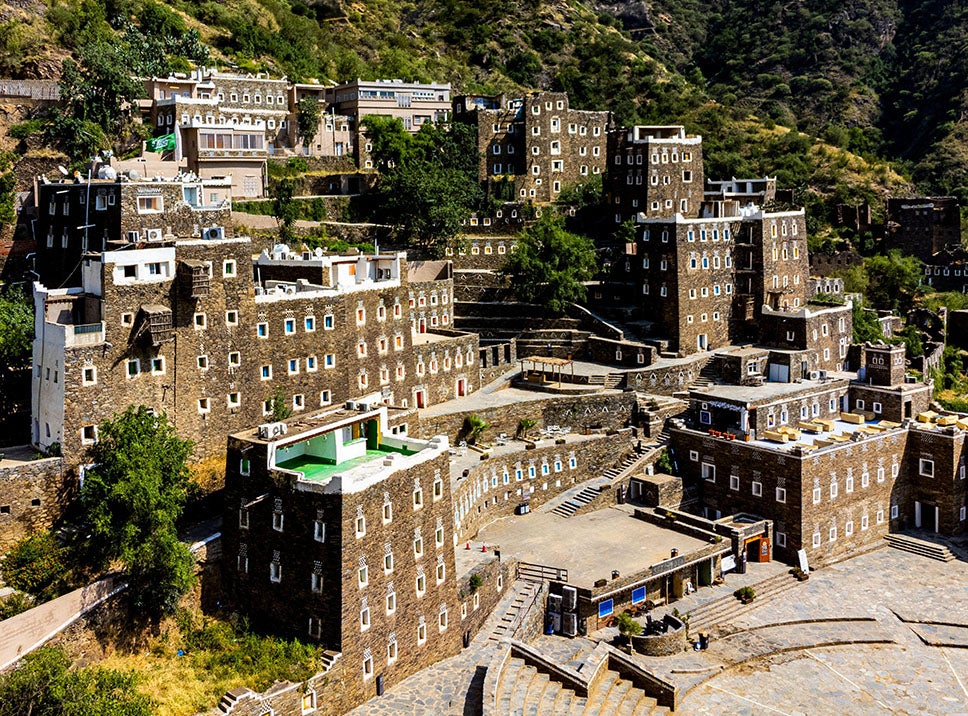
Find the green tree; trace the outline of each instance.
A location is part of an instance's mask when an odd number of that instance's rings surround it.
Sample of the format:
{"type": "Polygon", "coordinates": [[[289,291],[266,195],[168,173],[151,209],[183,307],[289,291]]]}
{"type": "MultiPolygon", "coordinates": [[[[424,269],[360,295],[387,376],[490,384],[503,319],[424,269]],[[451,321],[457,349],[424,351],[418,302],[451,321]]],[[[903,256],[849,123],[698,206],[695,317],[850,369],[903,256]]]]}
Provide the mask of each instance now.
{"type": "Polygon", "coordinates": [[[539,220],[521,234],[516,249],[510,256],[502,272],[508,277],[519,300],[542,305],[559,314],[572,302],[584,300],[586,293],[585,282],[591,279],[597,267],[597,257],[593,243],[585,237],[565,231],[563,219],[547,211],[539,220]]]}
{"type": "Polygon", "coordinates": [[[25,657],[12,671],[0,676],[0,716],[150,716],[153,712],[151,700],[135,690],[139,680],[136,674],[97,667],[89,667],[72,670],[70,660],[60,647],[45,646],[25,657]]]}
{"type": "Polygon", "coordinates": [[[869,279],[868,297],[874,306],[881,308],[905,311],[909,310],[913,304],[913,300],[920,290],[920,282],[923,275],[923,263],[914,256],[904,256],[899,250],[892,250],[885,256],[875,256],[865,259],[865,266],[869,279]]]}
{"type": "Polygon", "coordinates": [[[375,115],[366,115],[360,120],[360,124],[371,147],[370,154],[374,165],[379,171],[384,172],[393,167],[402,165],[409,158],[412,151],[413,139],[399,118],[375,115]]]}
{"type": "Polygon", "coordinates": [[[305,97],[298,103],[297,122],[299,135],[301,136],[304,147],[308,147],[314,140],[318,131],[319,123],[322,111],[322,105],[316,99],[309,97],[305,97]]]}
{"type": "Polygon", "coordinates": [[[884,335],[882,329],[875,312],[863,308],[862,302],[854,302],[852,309],[853,335],[853,343],[859,343],[870,342],[875,343],[884,340],[884,335]]]}
{"type": "Polygon", "coordinates": [[[26,292],[19,288],[14,288],[0,294],[0,366],[21,367],[30,361],[31,343],[33,337],[34,321],[33,305],[26,292]]]}
{"type": "Polygon", "coordinates": [[[284,178],[276,184],[273,201],[273,212],[279,223],[279,236],[282,241],[289,242],[294,239],[293,225],[300,215],[300,206],[294,199],[295,191],[295,182],[289,178],[284,178]]]}
{"type": "Polygon", "coordinates": [[[186,545],[178,541],[176,524],[191,491],[187,461],[193,447],[191,441],[179,438],[165,415],[157,416],[146,406],[131,406],[125,412],[99,426],[99,439],[93,450],[94,466],[87,472],[81,494],[90,526],[90,552],[96,563],[103,568],[119,561],[126,574],[133,603],[152,618],[172,613],[180,596],[194,585],[193,558],[186,545]]]}
{"type": "Polygon", "coordinates": [[[286,399],[285,393],[281,386],[277,386],[270,400],[272,419],[275,421],[282,421],[287,419],[292,416],[292,411],[286,399]]]}
{"type": "Polygon", "coordinates": [[[847,293],[855,293],[866,294],[869,284],[869,279],[866,268],[863,264],[859,264],[842,269],[838,271],[832,272],[832,276],[844,279],[844,291],[847,293]]]}

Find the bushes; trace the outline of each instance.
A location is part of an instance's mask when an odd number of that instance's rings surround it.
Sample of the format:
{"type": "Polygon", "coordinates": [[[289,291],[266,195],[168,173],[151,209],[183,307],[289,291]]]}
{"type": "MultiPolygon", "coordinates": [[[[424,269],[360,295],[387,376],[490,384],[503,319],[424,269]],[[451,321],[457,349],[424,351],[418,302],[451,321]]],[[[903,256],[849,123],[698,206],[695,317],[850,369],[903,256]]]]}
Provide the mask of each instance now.
{"type": "Polygon", "coordinates": [[[61,582],[65,570],[64,549],[59,546],[49,532],[42,532],[21,540],[8,552],[2,564],[2,574],[7,585],[20,591],[40,596],[51,596],[61,582]]]}

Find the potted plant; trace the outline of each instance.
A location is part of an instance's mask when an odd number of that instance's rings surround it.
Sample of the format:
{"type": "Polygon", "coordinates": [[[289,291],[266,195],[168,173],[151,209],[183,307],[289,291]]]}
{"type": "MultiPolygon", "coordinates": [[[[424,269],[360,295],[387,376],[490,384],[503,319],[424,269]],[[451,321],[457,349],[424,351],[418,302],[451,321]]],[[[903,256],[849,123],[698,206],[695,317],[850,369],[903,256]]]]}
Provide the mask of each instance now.
{"type": "Polygon", "coordinates": [[[469,444],[475,444],[489,425],[486,421],[476,414],[471,414],[465,418],[463,431],[466,435],[466,439],[469,444]]]}
{"type": "Polygon", "coordinates": [[[517,427],[518,435],[524,439],[527,439],[531,430],[535,428],[537,424],[536,420],[528,418],[522,418],[519,422],[517,427]]]}
{"type": "Polygon", "coordinates": [[[753,588],[749,586],[744,586],[734,591],[734,596],[744,604],[749,604],[755,599],[755,592],[753,588]]]}
{"type": "Polygon", "coordinates": [[[798,566],[791,569],[790,573],[800,582],[805,581],[809,578],[809,574],[798,566]]]}

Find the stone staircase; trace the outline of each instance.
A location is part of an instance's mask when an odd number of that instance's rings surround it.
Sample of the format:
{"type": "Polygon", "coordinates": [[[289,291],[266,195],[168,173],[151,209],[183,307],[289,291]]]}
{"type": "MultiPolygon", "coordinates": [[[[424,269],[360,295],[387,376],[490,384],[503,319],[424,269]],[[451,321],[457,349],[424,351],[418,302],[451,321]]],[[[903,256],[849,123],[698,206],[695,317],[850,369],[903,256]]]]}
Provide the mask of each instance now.
{"type": "Polygon", "coordinates": [[[617,389],[625,380],[625,375],[618,373],[610,373],[605,378],[604,385],[605,389],[617,389]]]}
{"type": "MultiPolygon", "coordinates": [[[[238,687],[225,692],[218,705],[218,710],[221,714],[230,715],[240,702],[263,698],[262,694],[257,693],[246,687],[238,687]]],[[[321,668],[313,678],[318,679],[326,674],[340,657],[340,652],[325,650],[321,658],[321,668]]],[[[271,709],[263,703],[265,713],[271,713],[271,709]]]]}
{"type": "Polygon", "coordinates": [[[580,492],[555,507],[552,512],[563,517],[571,517],[580,509],[590,503],[604,491],[605,485],[598,484],[584,487],[580,492]]]}
{"type": "Polygon", "coordinates": [[[612,481],[634,466],[640,460],[646,456],[645,453],[633,452],[620,463],[606,470],[601,477],[596,479],[594,483],[587,485],[580,491],[571,497],[566,499],[550,511],[563,517],[571,517],[579,510],[590,503],[611,486],[612,481]]]}
{"type": "Polygon", "coordinates": [[[536,595],[541,588],[541,584],[529,581],[517,580],[512,584],[513,597],[503,613],[493,625],[487,638],[487,642],[500,642],[512,636],[523,618],[523,612],[527,610],[533,602],[536,595]]]}
{"type": "Polygon", "coordinates": [[[934,543],[904,534],[888,534],[885,538],[890,546],[900,550],[945,562],[955,561],[956,556],[946,545],[934,543]]]}
{"type": "Polygon", "coordinates": [[[754,601],[749,604],[744,604],[731,594],[718,598],[700,606],[689,613],[688,625],[690,634],[694,635],[699,631],[706,630],[739,616],[788,591],[800,583],[789,573],[784,572],[772,576],[752,586],[755,592],[754,601]]]}
{"type": "Polygon", "coordinates": [[[713,361],[708,361],[701,370],[696,380],[690,386],[690,390],[707,388],[714,383],[718,377],[718,372],[713,361]]]}
{"type": "Polygon", "coordinates": [[[541,716],[553,714],[557,716],[645,716],[649,714],[668,714],[668,710],[615,672],[607,671],[599,683],[587,697],[581,696],[520,658],[511,657],[502,671],[495,707],[492,713],[496,716],[541,716]]]}

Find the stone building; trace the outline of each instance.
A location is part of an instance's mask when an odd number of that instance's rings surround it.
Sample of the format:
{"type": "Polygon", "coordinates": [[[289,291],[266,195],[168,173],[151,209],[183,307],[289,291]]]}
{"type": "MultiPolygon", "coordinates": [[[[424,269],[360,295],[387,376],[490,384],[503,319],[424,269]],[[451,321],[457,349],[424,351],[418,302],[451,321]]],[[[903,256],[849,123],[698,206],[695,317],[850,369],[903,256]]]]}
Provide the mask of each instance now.
{"type": "Polygon", "coordinates": [[[34,268],[40,280],[48,285],[76,285],[80,284],[82,257],[87,253],[116,249],[140,243],[157,244],[178,237],[231,234],[231,213],[232,185],[227,178],[200,179],[195,176],[161,180],[137,179],[117,175],[109,166],[95,171],[104,178],[51,181],[42,176],[35,181],[34,193],[38,210],[33,225],[37,256],[34,268]]]}
{"type": "Polygon", "coordinates": [[[635,253],[626,257],[624,279],[641,287],[641,306],[644,318],[653,323],[653,333],[666,341],[669,349],[684,355],[728,345],[740,337],[755,337],[759,334],[758,324],[765,310],[796,310],[807,303],[807,245],[803,211],[769,212],[751,205],[742,207],[730,202],[703,204],[701,216],[689,219],[677,212],[672,218],[646,218],[641,221],[641,234],[637,243],[627,248],[635,253]]]}
{"type": "MultiPolygon", "coordinates": [[[[747,179],[713,180],[707,179],[704,195],[706,201],[736,201],[742,204],[754,204],[761,206],[774,202],[777,198],[776,177],[765,176],[761,178],[747,179]]],[[[785,198],[785,193],[781,192],[780,198],[785,198]]]]}
{"type": "Polygon", "coordinates": [[[952,197],[898,198],[892,197],[886,201],[886,233],[883,244],[885,250],[899,249],[903,254],[914,256],[929,264],[933,255],[945,249],[961,247],[961,214],[957,199],[952,197]]]}
{"type": "Polygon", "coordinates": [[[459,651],[462,637],[452,524],[453,514],[447,438],[441,436],[427,441],[392,435],[387,428],[392,409],[380,403],[379,393],[348,407],[333,408],[282,424],[275,423],[231,435],[228,442],[225,510],[223,526],[223,579],[236,607],[257,626],[282,635],[316,642],[339,653],[345,668],[340,686],[344,702],[360,703],[419,670],[459,651]]]}
{"type": "Polygon", "coordinates": [[[570,108],[567,94],[562,92],[536,92],[519,98],[510,98],[504,95],[489,97],[460,96],[454,99],[454,120],[472,123],[477,129],[481,181],[486,182],[489,193],[497,198],[509,201],[555,202],[564,187],[583,184],[606,169],[606,138],[610,112],[577,110],[570,108]]]}
{"type": "Polygon", "coordinates": [[[606,201],[616,224],[642,216],[648,218],[670,218],[677,215],[697,217],[704,198],[704,173],[701,136],[687,135],[684,126],[640,126],[616,128],[609,131],[607,151],[608,163],[604,186],[606,201]]]}
{"type": "Polygon", "coordinates": [[[925,262],[923,283],[931,287],[936,291],[954,291],[964,293],[968,290],[968,252],[961,246],[942,249],[925,262]]]}
{"type": "Polygon", "coordinates": [[[297,153],[315,157],[355,157],[356,118],[350,115],[337,113],[335,107],[330,106],[325,99],[327,86],[316,83],[292,83],[289,88],[289,105],[292,114],[287,125],[288,133],[288,145],[297,153]],[[312,141],[307,144],[299,133],[299,106],[304,99],[318,102],[321,110],[318,124],[312,141]]]}
{"type": "Polygon", "coordinates": [[[913,415],[927,421],[932,385],[908,381],[904,374],[903,346],[865,346],[865,367],[857,373],[833,372],[791,383],[768,381],[757,387],[721,384],[691,391],[687,421],[672,431],[672,451],[684,485],[697,487],[706,518],[742,512],[774,520],[776,556],[792,562],[798,549],[805,550],[811,565],[833,562],[877,545],[888,531],[913,526],[947,534],[965,532],[966,482],[962,482],[964,432],[968,423],[958,424],[956,418],[941,420],[942,424],[913,422],[913,415]]]}
{"type": "Polygon", "coordinates": [[[475,391],[479,384],[477,335],[453,332],[453,285],[448,262],[424,262],[409,273],[404,254],[338,255],[293,251],[282,244],[254,259],[251,239],[210,234],[206,237],[162,241],[155,245],[138,242],[82,257],[80,286],[60,290],[35,283],[36,326],[33,387],[33,443],[45,450],[56,442],[72,465],[83,463],[84,450],[97,439],[97,424],[129,405],[142,403],[166,412],[180,433],[197,441],[195,459],[222,455],[225,434],[263,422],[283,406],[296,414],[378,392],[386,404],[418,408],[475,391]]]}

